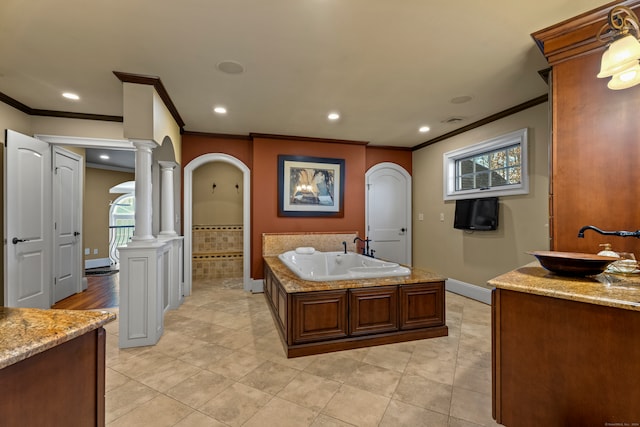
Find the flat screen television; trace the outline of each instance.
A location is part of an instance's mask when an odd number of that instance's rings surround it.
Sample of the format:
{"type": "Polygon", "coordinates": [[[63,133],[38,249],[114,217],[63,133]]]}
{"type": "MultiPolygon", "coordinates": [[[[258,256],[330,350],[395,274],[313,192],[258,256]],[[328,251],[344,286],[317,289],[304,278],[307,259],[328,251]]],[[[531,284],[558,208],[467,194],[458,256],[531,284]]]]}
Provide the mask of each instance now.
{"type": "Polygon", "coordinates": [[[498,197],[485,198],[458,200],[456,202],[454,224],[454,228],[466,230],[493,230],[497,229],[498,223],[498,197]]]}

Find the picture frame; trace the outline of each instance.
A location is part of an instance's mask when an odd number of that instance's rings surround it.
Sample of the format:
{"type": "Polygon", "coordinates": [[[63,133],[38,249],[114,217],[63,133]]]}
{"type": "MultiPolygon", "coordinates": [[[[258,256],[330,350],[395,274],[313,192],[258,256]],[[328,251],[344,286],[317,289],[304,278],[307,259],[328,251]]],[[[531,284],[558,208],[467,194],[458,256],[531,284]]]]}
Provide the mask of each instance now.
{"type": "Polygon", "coordinates": [[[340,159],[286,155],[278,155],[278,216],[290,217],[344,217],[344,188],[345,160],[340,159]]]}

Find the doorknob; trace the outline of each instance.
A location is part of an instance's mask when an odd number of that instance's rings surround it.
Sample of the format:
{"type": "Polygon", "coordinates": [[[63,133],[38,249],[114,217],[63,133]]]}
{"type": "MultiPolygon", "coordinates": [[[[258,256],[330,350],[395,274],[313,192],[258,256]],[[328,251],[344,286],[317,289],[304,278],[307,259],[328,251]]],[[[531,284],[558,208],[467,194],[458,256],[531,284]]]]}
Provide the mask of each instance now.
{"type": "Polygon", "coordinates": [[[81,234],[81,233],[76,231],[72,234],[75,236],[77,236],[81,234]]]}
{"type": "Polygon", "coordinates": [[[12,239],[12,243],[15,244],[22,242],[26,242],[30,240],[26,239],[19,239],[15,237],[12,239]]]}
{"type": "Polygon", "coordinates": [[[402,229],[401,227],[401,231],[403,234],[406,230],[407,229],[403,227],[402,229]]]}

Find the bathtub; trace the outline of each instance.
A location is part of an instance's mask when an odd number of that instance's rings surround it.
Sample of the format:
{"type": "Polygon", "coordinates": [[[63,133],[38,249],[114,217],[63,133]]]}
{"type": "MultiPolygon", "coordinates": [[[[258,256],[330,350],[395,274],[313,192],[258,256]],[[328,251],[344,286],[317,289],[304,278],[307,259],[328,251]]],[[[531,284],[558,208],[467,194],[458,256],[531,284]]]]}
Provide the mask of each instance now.
{"type": "Polygon", "coordinates": [[[409,275],[412,270],[397,263],[376,259],[352,252],[317,252],[304,247],[305,251],[288,251],[278,256],[283,263],[301,279],[312,281],[328,281],[399,276],[409,275]]]}

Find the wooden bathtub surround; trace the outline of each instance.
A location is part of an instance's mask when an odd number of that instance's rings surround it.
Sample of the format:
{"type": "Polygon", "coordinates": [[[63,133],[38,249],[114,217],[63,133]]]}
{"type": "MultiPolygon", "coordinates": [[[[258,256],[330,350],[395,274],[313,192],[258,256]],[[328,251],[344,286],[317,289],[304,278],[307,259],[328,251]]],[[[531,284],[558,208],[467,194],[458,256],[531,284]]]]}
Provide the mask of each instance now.
{"type": "Polygon", "coordinates": [[[264,256],[264,294],[272,313],[288,357],[294,357],[420,339],[444,336],[448,335],[445,317],[445,297],[444,278],[426,270],[412,269],[412,274],[408,276],[322,282],[313,282],[300,279],[283,264],[277,256],[264,256]]]}
{"type": "Polygon", "coordinates": [[[506,426],[629,425],[640,422],[640,387],[637,382],[640,377],[640,293],[640,277],[614,275],[580,278],[558,276],[550,273],[535,262],[491,280],[490,284],[496,287],[492,296],[492,337],[493,415],[497,422],[506,426]]]}

